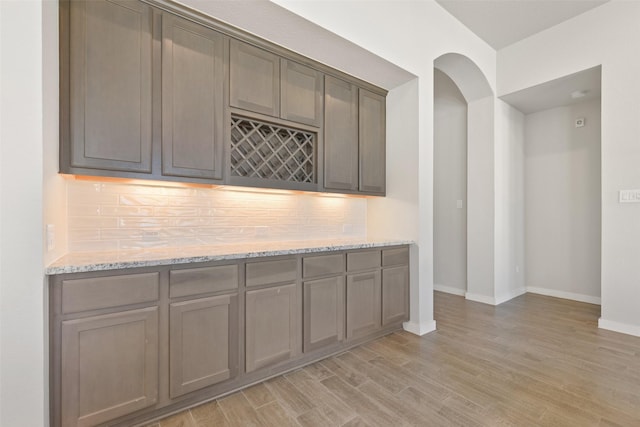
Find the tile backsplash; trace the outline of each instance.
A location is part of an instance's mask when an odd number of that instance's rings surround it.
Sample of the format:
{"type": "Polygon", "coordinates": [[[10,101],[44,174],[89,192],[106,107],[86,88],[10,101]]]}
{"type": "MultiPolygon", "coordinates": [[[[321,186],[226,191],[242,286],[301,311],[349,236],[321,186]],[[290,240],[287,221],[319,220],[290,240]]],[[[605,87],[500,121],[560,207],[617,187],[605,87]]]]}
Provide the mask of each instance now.
{"type": "Polygon", "coordinates": [[[70,180],[67,187],[68,205],[68,243],[70,252],[209,245],[264,241],[335,239],[353,239],[366,237],[367,200],[362,198],[339,197],[275,192],[267,193],[214,188],[153,185],[70,180]]]}

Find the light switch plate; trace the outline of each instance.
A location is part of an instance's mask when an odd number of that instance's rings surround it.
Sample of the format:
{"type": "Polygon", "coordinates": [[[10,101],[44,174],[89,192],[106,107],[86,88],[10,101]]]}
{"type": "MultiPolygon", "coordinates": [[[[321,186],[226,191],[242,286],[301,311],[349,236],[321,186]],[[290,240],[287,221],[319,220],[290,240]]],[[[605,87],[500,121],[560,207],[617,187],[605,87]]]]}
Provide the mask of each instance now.
{"type": "Polygon", "coordinates": [[[456,205],[457,209],[462,209],[463,207],[463,200],[456,200],[456,205]]]}
{"type": "Polygon", "coordinates": [[[620,190],[619,193],[619,203],[640,203],[640,189],[637,189],[633,190],[620,190]]]}

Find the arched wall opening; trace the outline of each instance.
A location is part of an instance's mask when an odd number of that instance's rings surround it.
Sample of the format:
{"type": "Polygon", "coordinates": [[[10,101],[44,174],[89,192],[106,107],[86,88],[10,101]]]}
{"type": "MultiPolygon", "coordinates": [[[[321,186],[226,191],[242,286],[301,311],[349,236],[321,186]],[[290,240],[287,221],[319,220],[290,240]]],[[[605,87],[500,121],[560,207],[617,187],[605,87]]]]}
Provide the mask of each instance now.
{"type": "Polygon", "coordinates": [[[450,95],[434,100],[434,163],[434,210],[434,288],[466,296],[466,298],[492,304],[496,304],[495,271],[495,195],[494,179],[495,101],[493,91],[486,78],[477,65],[464,55],[449,53],[437,58],[434,62],[434,84],[441,84],[440,88],[434,87],[434,94],[442,93],[441,89],[448,89],[450,95]],[[451,96],[451,83],[459,89],[459,97],[451,96]],[[466,102],[466,124],[459,112],[463,107],[466,102]],[[457,126],[456,130],[446,128],[450,125],[457,126]]]}

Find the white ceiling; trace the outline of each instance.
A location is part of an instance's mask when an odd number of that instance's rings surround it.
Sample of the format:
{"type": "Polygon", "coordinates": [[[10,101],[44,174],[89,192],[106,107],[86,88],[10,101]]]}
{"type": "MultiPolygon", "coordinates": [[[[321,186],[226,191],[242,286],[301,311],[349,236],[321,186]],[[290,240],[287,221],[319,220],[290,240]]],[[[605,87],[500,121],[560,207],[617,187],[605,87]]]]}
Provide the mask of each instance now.
{"type": "Polygon", "coordinates": [[[588,69],[512,93],[499,97],[504,101],[508,103],[525,114],[528,114],[548,109],[572,104],[600,97],[601,95],[601,65],[588,69]],[[583,96],[575,98],[571,94],[581,92],[583,96]]]}
{"type": "Polygon", "coordinates": [[[560,23],[605,3],[610,0],[436,0],[439,4],[466,26],[495,49],[500,49],[560,23]]]}

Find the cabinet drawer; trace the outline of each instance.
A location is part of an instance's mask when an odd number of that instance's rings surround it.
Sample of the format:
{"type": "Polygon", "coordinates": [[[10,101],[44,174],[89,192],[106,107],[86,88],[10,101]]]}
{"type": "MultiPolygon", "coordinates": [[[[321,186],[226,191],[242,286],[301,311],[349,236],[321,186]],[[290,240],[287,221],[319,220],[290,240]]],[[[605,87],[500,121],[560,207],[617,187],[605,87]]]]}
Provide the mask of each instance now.
{"type": "Polygon", "coordinates": [[[383,250],[382,253],[382,265],[383,267],[395,265],[405,265],[409,264],[409,247],[404,247],[402,248],[398,248],[383,250]]]}
{"type": "Polygon", "coordinates": [[[170,298],[195,295],[235,289],[238,287],[238,265],[224,265],[222,266],[205,267],[199,268],[175,270],[170,270],[170,298]]]}
{"type": "Polygon", "coordinates": [[[304,278],[333,274],[339,274],[344,272],[344,254],[334,254],[332,255],[328,255],[309,257],[303,258],[303,276],[304,278]]]}
{"type": "Polygon", "coordinates": [[[354,271],[370,269],[380,267],[381,263],[381,251],[371,251],[355,252],[347,253],[347,271],[354,271]]]}
{"type": "Polygon", "coordinates": [[[65,314],[78,312],[155,301],[159,298],[159,272],[150,273],[98,277],[64,280],[62,284],[62,312],[65,314]]]}
{"type": "Polygon", "coordinates": [[[280,260],[246,263],[246,286],[254,286],[295,281],[297,277],[297,258],[289,258],[280,260]]]}

